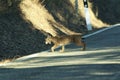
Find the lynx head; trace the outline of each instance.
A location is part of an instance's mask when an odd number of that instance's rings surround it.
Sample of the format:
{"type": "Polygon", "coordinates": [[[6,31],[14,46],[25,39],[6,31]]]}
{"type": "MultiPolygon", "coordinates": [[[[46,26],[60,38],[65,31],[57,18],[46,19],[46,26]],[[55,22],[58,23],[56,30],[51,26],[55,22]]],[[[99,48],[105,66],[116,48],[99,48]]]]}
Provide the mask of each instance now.
{"type": "Polygon", "coordinates": [[[45,44],[51,44],[52,40],[52,38],[53,37],[49,36],[45,39],[45,44]]]}

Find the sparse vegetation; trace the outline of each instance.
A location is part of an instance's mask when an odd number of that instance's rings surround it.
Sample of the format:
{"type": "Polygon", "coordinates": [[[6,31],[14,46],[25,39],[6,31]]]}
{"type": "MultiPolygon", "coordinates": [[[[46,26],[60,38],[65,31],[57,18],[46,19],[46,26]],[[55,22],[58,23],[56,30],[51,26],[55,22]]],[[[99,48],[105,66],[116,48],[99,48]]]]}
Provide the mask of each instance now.
{"type": "MultiPolygon", "coordinates": [[[[40,16],[30,17],[35,19],[35,21],[27,21],[24,19],[23,18],[23,14],[25,17],[25,15],[22,11],[19,6],[22,0],[0,0],[0,55],[1,55],[7,58],[9,57],[10,59],[17,55],[23,56],[48,49],[51,46],[47,46],[44,44],[44,40],[45,36],[42,31],[49,27],[51,28],[51,30],[48,30],[47,32],[52,34],[51,31],[53,27],[53,31],[55,31],[55,36],[57,33],[62,33],[66,34],[65,31],[66,29],[68,33],[77,32],[85,33],[86,30],[87,32],[85,25],[85,21],[84,17],[80,11],[82,9],[84,11],[81,7],[82,3],[80,2],[79,3],[79,15],[77,16],[75,12],[76,12],[74,6],[74,0],[39,0],[39,4],[41,4],[37,7],[39,8],[43,11],[37,11],[36,7],[33,11],[26,14],[33,13],[34,13],[40,16]],[[42,26],[43,24],[42,28],[39,28],[40,23],[42,26]],[[49,20],[52,21],[52,24],[50,24],[49,20]],[[34,23],[36,22],[37,20],[39,24],[34,23]],[[42,10],[40,7],[41,5],[43,8],[42,10]],[[54,26],[53,24],[54,22],[54,26]],[[62,26],[62,30],[61,28],[62,26]]],[[[88,3],[91,5],[90,8],[94,14],[93,14],[95,18],[93,21],[94,22],[98,24],[99,24],[100,21],[103,22],[102,26],[105,23],[109,24],[113,24],[118,23],[120,22],[119,13],[120,15],[120,10],[119,6],[120,0],[92,0],[94,1],[88,3]],[[95,22],[94,20],[96,20],[99,22],[95,22]]],[[[2,56],[1,58],[0,56],[0,60],[3,60],[2,56]]],[[[80,0],[78,1],[83,1],[84,0],[80,0]]],[[[35,5],[30,4],[33,6],[35,5]]],[[[37,0],[32,0],[35,1],[37,0]]],[[[31,0],[27,0],[29,1],[31,0]]]]}

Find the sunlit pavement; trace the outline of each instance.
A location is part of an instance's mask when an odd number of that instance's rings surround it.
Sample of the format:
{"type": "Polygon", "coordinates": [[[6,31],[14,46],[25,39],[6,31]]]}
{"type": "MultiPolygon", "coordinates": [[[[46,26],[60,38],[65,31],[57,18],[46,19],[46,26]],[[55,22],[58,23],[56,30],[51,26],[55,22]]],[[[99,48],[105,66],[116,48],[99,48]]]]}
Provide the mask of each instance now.
{"type": "Polygon", "coordinates": [[[102,32],[101,30],[101,33],[95,34],[92,36],[87,36],[85,40],[87,44],[87,48],[86,51],[80,51],[80,48],[73,44],[69,45],[67,45],[64,53],[61,53],[57,51],[60,49],[57,49],[54,53],[47,51],[42,52],[33,54],[28,56],[25,56],[14,61],[9,63],[4,64],[0,64],[0,80],[119,80],[120,78],[120,27],[118,24],[118,26],[104,31],[102,32]]]}

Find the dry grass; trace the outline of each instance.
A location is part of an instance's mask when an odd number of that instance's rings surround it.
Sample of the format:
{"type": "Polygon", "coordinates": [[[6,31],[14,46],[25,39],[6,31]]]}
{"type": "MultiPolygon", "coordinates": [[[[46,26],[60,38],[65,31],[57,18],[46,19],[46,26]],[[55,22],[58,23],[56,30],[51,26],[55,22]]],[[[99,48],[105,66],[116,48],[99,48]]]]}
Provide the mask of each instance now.
{"type": "Polygon", "coordinates": [[[4,59],[6,60],[2,60],[0,63],[0,65],[13,61],[10,59],[4,59]]]}
{"type": "MultiPolygon", "coordinates": [[[[94,27],[95,28],[101,28],[109,26],[109,25],[105,23],[99,19],[97,17],[93,12],[92,9],[92,4],[91,3],[87,4],[89,5],[90,19],[91,17],[91,23],[94,27]]],[[[85,18],[84,6],[83,1],[84,0],[79,0],[79,14],[83,17],[85,18]]],[[[73,5],[74,7],[75,5],[73,0],[70,0],[73,5]]],[[[97,13],[97,12],[96,11],[96,13],[97,13]]]]}
{"type": "Polygon", "coordinates": [[[92,5],[93,4],[89,3],[89,7],[91,7],[89,9],[91,20],[92,25],[96,28],[101,28],[105,27],[110,26],[110,25],[104,22],[97,18],[98,11],[97,13],[96,11],[96,16],[93,12],[92,9],[92,5]]]}
{"type": "Polygon", "coordinates": [[[23,0],[20,5],[21,10],[24,15],[24,17],[25,19],[30,21],[34,26],[36,28],[39,30],[42,30],[46,32],[51,33],[54,37],[56,34],[56,33],[55,29],[51,26],[47,20],[55,20],[53,18],[44,7],[45,6],[41,6],[43,5],[39,4],[37,0],[23,0]]]}
{"type": "Polygon", "coordinates": [[[22,12],[24,15],[24,19],[25,19],[31,22],[36,29],[43,31],[50,34],[54,36],[58,35],[57,30],[57,29],[61,31],[66,34],[72,34],[76,33],[72,31],[63,26],[63,25],[56,22],[53,17],[44,7],[45,6],[42,6],[40,2],[37,0],[23,0],[20,5],[20,8],[22,12]]]}
{"type": "Polygon", "coordinates": [[[12,58],[5,58],[0,61],[0,65],[3,64],[8,63],[15,60],[21,56],[17,55],[12,58]]]}

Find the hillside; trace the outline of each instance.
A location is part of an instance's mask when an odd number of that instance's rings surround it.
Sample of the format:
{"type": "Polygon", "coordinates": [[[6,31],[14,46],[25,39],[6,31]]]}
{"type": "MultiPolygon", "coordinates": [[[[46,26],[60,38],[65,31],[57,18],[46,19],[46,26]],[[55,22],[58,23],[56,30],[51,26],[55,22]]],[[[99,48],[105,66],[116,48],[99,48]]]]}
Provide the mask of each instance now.
{"type": "MultiPolygon", "coordinates": [[[[57,0],[57,3],[56,0],[15,0],[0,0],[0,60],[8,58],[12,58],[16,56],[22,56],[38,52],[48,49],[49,49],[50,45],[48,46],[44,44],[44,38],[46,37],[46,33],[48,33],[54,36],[62,34],[72,34],[76,32],[80,32],[86,35],[87,31],[85,26],[84,9],[82,0],[79,0],[79,6],[78,15],[76,15],[75,4],[74,0],[57,0]]],[[[120,22],[120,15],[119,17],[120,11],[120,4],[119,6],[120,0],[90,0],[89,3],[89,8],[91,16],[91,21],[94,28],[95,29],[101,28],[106,26],[110,24],[115,24],[120,22]]]]}

